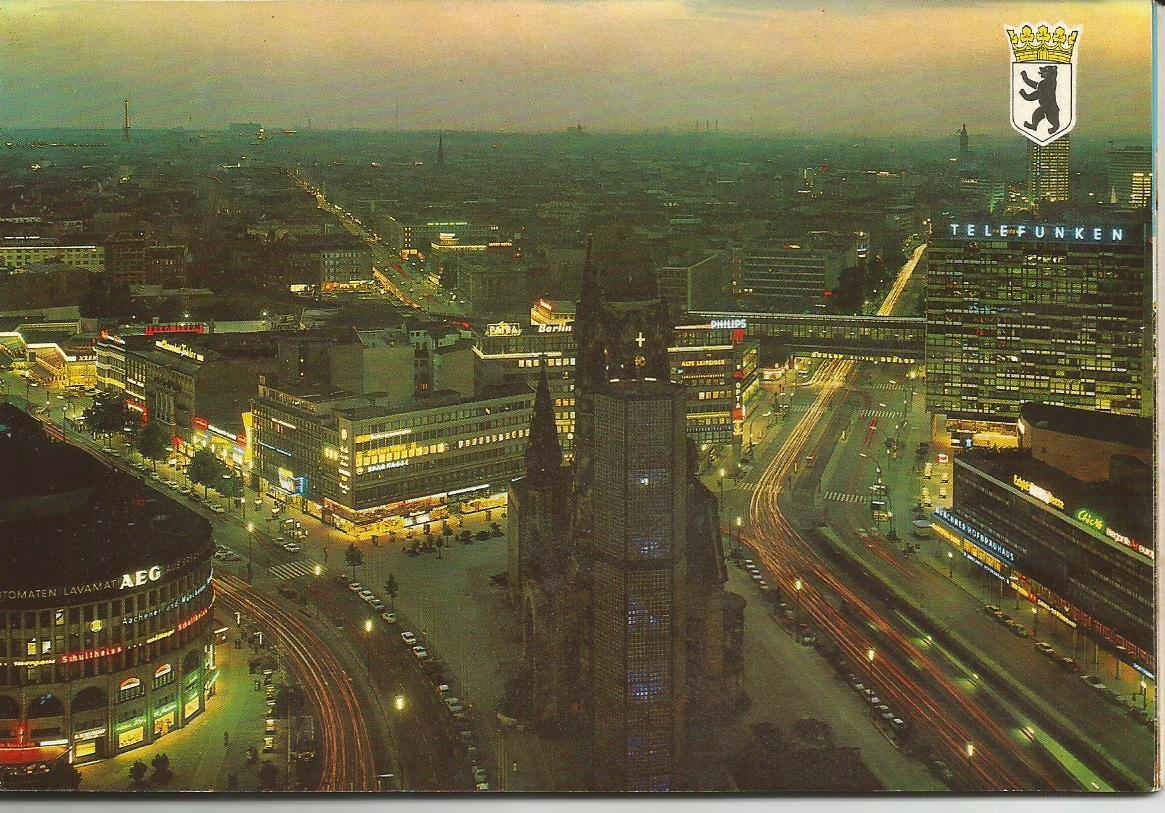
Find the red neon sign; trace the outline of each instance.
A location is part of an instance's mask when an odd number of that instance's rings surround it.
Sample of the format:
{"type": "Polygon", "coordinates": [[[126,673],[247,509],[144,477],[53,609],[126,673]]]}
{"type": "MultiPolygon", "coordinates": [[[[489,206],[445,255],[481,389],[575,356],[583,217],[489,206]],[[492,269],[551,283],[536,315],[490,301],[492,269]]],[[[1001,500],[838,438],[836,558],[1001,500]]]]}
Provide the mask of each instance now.
{"type": "Polygon", "coordinates": [[[182,631],[206,616],[209,611],[209,606],[197,612],[187,619],[179,623],[176,628],[177,631],[182,631]]]}
{"type": "Polygon", "coordinates": [[[124,651],[124,647],[120,645],[105,647],[80,652],[63,654],[58,659],[58,664],[68,664],[82,662],[102,657],[117,655],[124,651]]]}
{"type": "Polygon", "coordinates": [[[193,417],[192,422],[194,428],[205,431],[209,430],[209,424],[207,420],[203,418],[199,417],[193,417]]]}
{"type": "Polygon", "coordinates": [[[200,335],[205,333],[205,325],[201,323],[177,323],[179,324],[153,325],[148,325],[145,330],[146,337],[157,335],[166,334],[198,334],[200,335]]]}

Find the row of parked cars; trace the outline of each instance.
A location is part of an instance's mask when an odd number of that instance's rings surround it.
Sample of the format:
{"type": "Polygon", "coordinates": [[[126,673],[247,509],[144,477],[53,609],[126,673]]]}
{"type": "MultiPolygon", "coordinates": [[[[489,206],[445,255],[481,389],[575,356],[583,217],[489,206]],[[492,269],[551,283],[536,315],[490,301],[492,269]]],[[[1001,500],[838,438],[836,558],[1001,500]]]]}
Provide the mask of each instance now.
{"type": "Polygon", "coordinates": [[[350,581],[342,574],[338,574],[335,578],[337,583],[343,585],[378,612],[386,623],[395,624],[397,620],[395,614],[387,611],[384,603],[372,590],[364,587],[360,582],[350,581]]]}
{"type": "Polygon", "coordinates": [[[1009,629],[1016,637],[1025,638],[1029,637],[1029,634],[1024,626],[1013,619],[999,608],[993,605],[985,605],[984,612],[1009,629]]]}
{"type": "Polygon", "coordinates": [[[850,672],[847,676],[847,682],[851,687],[870,707],[875,716],[888,726],[894,732],[898,734],[905,733],[908,724],[888,707],[883,701],[872,686],[866,686],[856,674],[850,672]]]}
{"type": "MultiPolygon", "coordinates": [[[[1118,695],[1096,676],[1089,674],[1082,674],[1082,667],[1073,657],[1060,655],[1055,648],[1045,641],[1036,641],[1034,647],[1039,653],[1055,663],[1066,672],[1079,675],[1081,680],[1088,686],[1109,701],[1125,706],[1129,716],[1151,727],[1153,726],[1152,718],[1145,709],[1123,703],[1118,695]]],[[[985,605],[984,612],[994,616],[1000,609],[992,605],[985,605]]]]}
{"type": "Polygon", "coordinates": [[[457,736],[469,760],[475,791],[487,791],[491,789],[486,771],[481,763],[475,735],[470,726],[467,708],[463,704],[460,698],[452,695],[450,686],[441,680],[439,665],[435,668],[430,669],[434,660],[424,645],[412,631],[401,631],[400,636],[401,640],[417,659],[430,677],[435,681],[435,689],[455,725],[460,726],[457,736]]]}

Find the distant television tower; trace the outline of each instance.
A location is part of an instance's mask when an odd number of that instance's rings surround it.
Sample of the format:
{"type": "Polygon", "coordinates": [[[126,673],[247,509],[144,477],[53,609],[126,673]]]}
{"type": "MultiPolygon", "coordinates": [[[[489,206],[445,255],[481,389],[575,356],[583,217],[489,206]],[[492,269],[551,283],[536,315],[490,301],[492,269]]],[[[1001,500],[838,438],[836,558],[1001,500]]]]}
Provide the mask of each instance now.
{"type": "Polygon", "coordinates": [[[436,164],[440,167],[444,165],[443,135],[443,131],[439,131],[439,138],[436,164]]]}
{"type": "Polygon", "coordinates": [[[130,129],[129,106],[129,101],[127,97],[124,101],[124,123],[123,128],[124,138],[127,143],[130,139],[130,129]]]}

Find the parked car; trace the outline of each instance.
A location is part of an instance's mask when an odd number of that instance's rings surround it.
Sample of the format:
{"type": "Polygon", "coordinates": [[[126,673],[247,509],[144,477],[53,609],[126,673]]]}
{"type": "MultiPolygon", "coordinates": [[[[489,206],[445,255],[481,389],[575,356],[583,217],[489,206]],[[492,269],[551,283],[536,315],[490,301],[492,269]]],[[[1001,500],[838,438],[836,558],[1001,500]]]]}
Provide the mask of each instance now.
{"type": "Polygon", "coordinates": [[[381,600],[375,597],[368,601],[369,605],[376,611],[380,611],[384,610],[385,606],[381,600]]]}
{"type": "Polygon", "coordinates": [[[353,581],[353,582],[348,583],[348,589],[353,592],[358,593],[365,588],[358,582],[353,581]]]}
{"type": "Polygon", "coordinates": [[[1090,688],[1103,693],[1107,692],[1107,686],[1095,676],[1086,674],[1081,676],[1081,678],[1090,688]]]}
{"type": "Polygon", "coordinates": [[[429,658],[429,653],[423,645],[417,644],[412,647],[413,654],[420,660],[424,660],[429,658]]]}
{"type": "Polygon", "coordinates": [[[983,606],[983,612],[988,615],[992,616],[1002,612],[998,606],[988,604],[983,606]]]}
{"type": "Polygon", "coordinates": [[[286,542],[282,547],[289,552],[294,553],[301,551],[301,546],[294,542],[286,542]]]}
{"type": "Polygon", "coordinates": [[[405,631],[401,633],[401,640],[407,645],[411,647],[417,643],[417,639],[414,633],[410,631],[405,631]]]}
{"type": "Polygon", "coordinates": [[[1056,654],[1055,649],[1049,644],[1043,641],[1035,642],[1035,647],[1044,657],[1054,658],[1056,654]]]}
{"type": "Polygon", "coordinates": [[[374,597],[374,593],[370,589],[362,588],[357,591],[359,596],[364,600],[368,601],[374,597]]]}
{"type": "Polygon", "coordinates": [[[381,615],[382,620],[389,624],[395,624],[397,620],[394,612],[382,612],[381,615]]]}
{"type": "Polygon", "coordinates": [[[1082,670],[1079,665],[1072,657],[1063,656],[1056,659],[1056,661],[1063,670],[1078,673],[1082,670]]]}

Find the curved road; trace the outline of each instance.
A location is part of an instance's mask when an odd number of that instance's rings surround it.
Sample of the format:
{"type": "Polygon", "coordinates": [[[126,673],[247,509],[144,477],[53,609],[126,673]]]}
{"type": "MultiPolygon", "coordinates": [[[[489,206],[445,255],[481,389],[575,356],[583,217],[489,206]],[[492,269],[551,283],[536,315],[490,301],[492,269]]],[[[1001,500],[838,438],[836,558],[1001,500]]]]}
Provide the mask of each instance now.
{"type": "MultiPolygon", "coordinates": [[[[812,617],[818,627],[831,636],[853,664],[861,664],[861,679],[874,687],[895,709],[927,727],[934,743],[961,777],[962,789],[1050,789],[1064,786],[1017,738],[980,710],[931,659],[882,617],[878,610],[840,581],[785,516],[778,501],[819,422],[846,396],[845,386],[856,366],[855,362],[834,360],[823,363],[812,377],[822,388],[760,478],[750,500],[751,533],[746,539],[759,561],[775,576],[784,595],[793,596],[799,611],[812,617]],[[835,606],[833,595],[842,598],[842,607],[835,606]]],[[[921,245],[901,270],[878,313],[883,316],[892,313],[926,247],[921,245]]]]}
{"type": "Polygon", "coordinates": [[[256,620],[279,640],[303,684],[307,696],[319,715],[321,741],[322,771],[319,791],[372,791],[378,789],[373,748],[364,717],[365,711],[342,664],[331,654],[330,649],[308,625],[284,611],[270,599],[252,589],[243,581],[229,574],[216,573],[214,584],[217,598],[230,608],[245,613],[256,620]]]}

